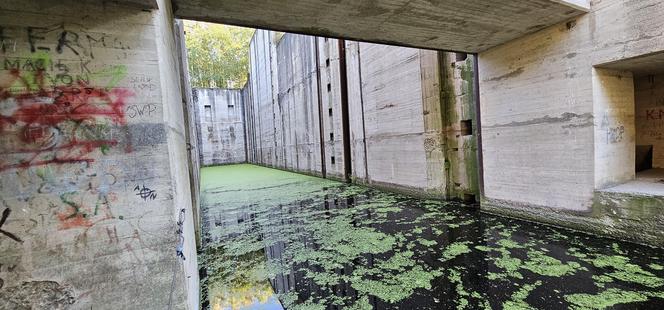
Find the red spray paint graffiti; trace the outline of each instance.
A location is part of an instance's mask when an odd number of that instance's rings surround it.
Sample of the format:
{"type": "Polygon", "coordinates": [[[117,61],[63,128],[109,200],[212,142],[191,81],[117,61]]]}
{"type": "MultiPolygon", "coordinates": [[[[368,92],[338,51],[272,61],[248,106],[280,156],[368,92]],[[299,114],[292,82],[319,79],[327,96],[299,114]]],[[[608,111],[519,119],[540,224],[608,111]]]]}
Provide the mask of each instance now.
{"type": "MultiPolygon", "coordinates": [[[[14,69],[0,79],[0,171],[13,168],[19,168],[56,163],[94,162],[93,151],[100,150],[103,154],[111,147],[117,145],[118,141],[112,138],[108,130],[114,126],[126,126],[125,113],[125,100],[133,94],[128,90],[121,88],[108,89],[88,86],[84,81],[79,81],[74,86],[58,86],[48,89],[44,87],[44,71],[31,72],[28,77],[22,76],[19,70],[14,69]]],[[[126,146],[125,151],[130,152],[130,147],[126,146]]]]}

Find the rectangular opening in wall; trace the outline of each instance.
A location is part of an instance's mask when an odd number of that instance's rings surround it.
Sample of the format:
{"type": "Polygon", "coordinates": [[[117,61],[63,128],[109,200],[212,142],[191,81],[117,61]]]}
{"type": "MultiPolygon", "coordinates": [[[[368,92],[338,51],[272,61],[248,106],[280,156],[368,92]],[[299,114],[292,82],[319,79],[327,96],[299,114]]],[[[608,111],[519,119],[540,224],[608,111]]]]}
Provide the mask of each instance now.
{"type": "Polygon", "coordinates": [[[330,158],[330,162],[333,166],[335,163],[335,158],[336,157],[332,156],[330,158]]]}
{"type": "Polygon", "coordinates": [[[664,178],[664,71],[660,74],[651,74],[643,75],[635,74],[634,79],[635,121],[636,131],[635,162],[634,166],[637,180],[654,179],[658,182],[664,178]]]}
{"type": "Polygon", "coordinates": [[[326,59],[326,67],[329,67],[330,65],[330,59],[328,59],[330,58],[326,59]]]}
{"type": "Polygon", "coordinates": [[[329,135],[330,141],[334,141],[334,133],[329,133],[329,135]]]}
{"type": "Polygon", "coordinates": [[[465,61],[467,58],[468,54],[466,53],[455,53],[457,63],[458,62],[465,61]]]}
{"type": "Polygon", "coordinates": [[[205,105],[204,107],[205,113],[205,117],[208,122],[212,121],[212,116],[211,105],[205,105]]]}
{"type": "Polygon", "coordinates": [[[330,92],[331,92],[331,83],[328,83],[327,86],[327,91],[330,92]]]}
{"type": "Polygon", "coordinates": [[[328,110],[328,115],[331,117],[333,114],[333,109],[330,107],[328,110]]]}
{"type": "Polygon", "coordinates": [[[461,120],[460,125],[460,129],[461,135],[465,136],[472,135],[473,133],[472,122],[473,121],[469,119],[467,120],[461,120]]]}
{"type": "Polygon", "coordinates": [[[466,203],[471,204],[476,203],[476,196],[474,194],[464,193],[463,196],[463,201],[466,203]]]}
{"type": "Polygon", "coordinates": [[[594,70],[593,89],[595,104],[595,135],[596,187],[600,189],[633,194],[664,195],[664,52],[628,59],[599,66],[594,70]]]}

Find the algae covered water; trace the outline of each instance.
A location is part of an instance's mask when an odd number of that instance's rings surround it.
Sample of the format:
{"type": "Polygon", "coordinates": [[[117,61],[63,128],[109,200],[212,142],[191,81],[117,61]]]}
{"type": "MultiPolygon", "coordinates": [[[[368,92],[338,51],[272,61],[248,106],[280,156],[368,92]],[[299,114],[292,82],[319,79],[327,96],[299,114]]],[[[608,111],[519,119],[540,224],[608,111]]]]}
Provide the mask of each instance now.
{"type": "Polygon", "coordinates": [[[355,309],[664,309],[664,250],[652,248],[484,214],[456,203],[420,199],[252,165],[235,165],[202,169],[202,214],[204,245],[200,258],[204,306],[215,309],[355,309]]]}

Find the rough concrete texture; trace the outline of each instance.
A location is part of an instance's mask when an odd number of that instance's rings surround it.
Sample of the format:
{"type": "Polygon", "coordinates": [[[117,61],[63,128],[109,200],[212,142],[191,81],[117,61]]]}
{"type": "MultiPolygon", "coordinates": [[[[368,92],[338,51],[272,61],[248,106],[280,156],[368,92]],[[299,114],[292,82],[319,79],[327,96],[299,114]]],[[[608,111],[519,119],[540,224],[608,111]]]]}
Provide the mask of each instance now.
{"type": "Polygon", "coordinates": [[[275,136],[273,98],[273,80],[271,72],[271,57],[274,46],[272,35],[270,31],[261,31],[257,30],[250,43],[250,79],[248,83],[252,100],[250,104],[245,104],[247,112],[247,129],[254,129],[253,132],[247,132],[248,140],[254,143],[248,143],[248,159],[253,162],[264,165],[269,165],[276,162],[276,158],[275,145],[276,141],[275,136]]]}
{"type": "Polygon", "coordinates": [[[176,58],[171,57],[174,41],[170,9],[163,0],[158,11],[145,11],[108,4],[101,6],[70,1],[50,2],[47,6],[40,1],[3,1],[0,5],[0,55],[3,65],[0,69],[0,210],[2,217],[0,224],[0,294],[11,309],[24,307],[57,309],[66,307],[103,309],[136,308],[148,309],[185,308],[188,294],[191,308],[195,308],[198,298],[195,248],[191,219],[179,226],[175,204],[191,213],[191,195],[181,187],[189,187],[185,143],[172,141],[174,127],[183,119],[176,58]],[[176,254],[177,245],[182,246],[189,265],[185,268],[176,254]],[[184,276],[194,278],[188,284],[184,276]],[[185,155],[180,160],[174,153],[185,155]]]}
{"type": "MultiPolygon", "coordinates": [[[[458,59],[454,53],[444,54],[452,60],[445,63],[453,67],[441,69],[441,60],[437,52],[349,41],[345,43],[349,113],[351,180],[380,187],[437,197],[464,198],[464,194],[477,195],[477,184],[475,154],[476,148],[472,130],[466,137],[461,134],[461,120],[474,119],[474,111],[472,63],[468,58],[458,59]]],[[[337,179],[344,179],[344,148],[341,109],[342,80],[340,76],[339,40],[289,34],[284,35],[275,43],[275,33],[258,30],[252,41],[251,76],[248,84],[257,95],[253,97],[246,114],[249,162],[316,175],[337,179]],[[272,85],[278,85],[278,102],[272,104],[260,101],[264,76],[270,77],[272,85]],[[266,150],[254,141],[271,142],[277,152],[273,159],[258,155],[266,150]],[[276,60],[266,58],[268,53],[256,53],[258,47],[276,44],[276,60]],[[263,70],[273,67],[269,62],[276,62],[277,71],[267,72],[263,70]],[[262,117],[271,111],[273,118],[262,117]],[[321,151],[321,135],[325,145],[321,151]]],[[[262,95],[264,101],[270,96],[262,95]]]]}
{"type": "Polygon", "coordinates": [[[536,0],[522,1],[500,0],[487,1],[479,0],[448,0],[426,1],[394,0],[352,1],[298,0],[285,2],[278,0],[261,1],[253,0],[174,0],[176,17],[187,19],[197,19],[259,28],[343,38],[379,43],[389,43],[416,47],[468,52],[483,51],[527,34],[534,32],[583,13],[589,6],[589,0],[536,0]]]}
{"type": "Polygon", "coordinates": [[[341,98],[341,86],[340,67],[339,40],[335,39],[321,38],[317,38],[318,43],[317,47],[320,66],[320,80],[322,113],[321,117],[323,121],[323,137],[325,148],[325,155],[326,177],[344,180],[344,161],[347,160],[344,156],[341,98]]]}
{"type": "Polygon", "coordinates": [[[200,161],[203,166],[246,162],[245,143],[244,114],[243,108],[244,104],[241,89],[211,89],[195,88],[193,92],[193,98],[197,110],[198,142],[200,153],[200,161]]]}
{"type": "MultiPolygon", "coordinates": [[[[579,228],[578,223],[586,221],[600,226],[599,230],[611,231],[615,223],[609,220],[593,219],[591,215],[598,206],[593,201],[595,190],[633,177],[634,139],[634,85],[630,85],[633,73],[610,69],[618,66],[625,71],[635,64],[634,70],[643,69],[643,62],[634,61],[635,57],[653,55],[664,50],[664,3],[660,1],[630,1],[609,0],[593,2],[588,14],[518,39],[479,54],[483,152],[484,158],[485,209],[505,214],[526,213],[534,219],[579,228]]],[[[618,230],[615,237],[632,238],[618,230]]]]}

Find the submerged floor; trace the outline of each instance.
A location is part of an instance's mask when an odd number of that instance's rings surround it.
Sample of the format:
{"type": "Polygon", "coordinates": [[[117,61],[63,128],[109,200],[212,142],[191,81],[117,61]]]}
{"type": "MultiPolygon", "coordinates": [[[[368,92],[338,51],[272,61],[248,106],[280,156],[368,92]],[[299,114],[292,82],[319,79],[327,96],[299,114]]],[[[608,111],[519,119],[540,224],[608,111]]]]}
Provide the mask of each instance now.
{"type": "Polygon", "coordinates": [[[417,199],[346,184],[250,165],[204,168],[202,172],[204,250],[200,260],[204,277],[202,285],[210,309],[247,308],[280,309],[277,297],[287,309],[523,309],[664,309],[664,250],[640,246],[519,221],[486,215],[454,203],[417,199]]]}

